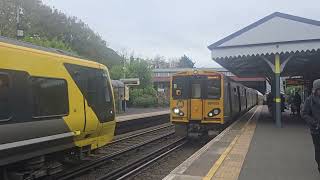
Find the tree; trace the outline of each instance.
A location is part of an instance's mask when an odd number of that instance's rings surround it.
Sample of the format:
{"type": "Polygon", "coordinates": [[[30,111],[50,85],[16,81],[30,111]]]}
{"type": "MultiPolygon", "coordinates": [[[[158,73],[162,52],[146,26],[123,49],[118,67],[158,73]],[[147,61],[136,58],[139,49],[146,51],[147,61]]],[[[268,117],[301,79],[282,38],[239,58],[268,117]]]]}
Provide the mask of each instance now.
{"type": "Polygon", "coordinates": [[[117,65],[113,66],[110,70],[110,75],[111,79],[116,80],[120,80],[118,79],[124,78],[124,67],[121,65],[117,65]]]}
{"type": "Polygon", "coordinates": [[[180,68],[193,68],[195,63],[190,59],[192,58],[186,57],[188,56],[184,55],[179,59],[178,66],[180,68]]]}
{"type": "Polygon", "coordinates": [[[156,55],[158,56],[155,56],[153,60],[152,59],[151,64],[152,68],[156,69],[161,68],[169,68],[170,66],[170,65],[167,61],[166,63],[166,59],[162,56],[156,55]]]}
{"type": "MultiPolygon", "coordinates": [[[[28,38],[23,40],[32,40],[29,38],[38,38],[42,41],[40,45],[46,41],[63,43],[66,46],[55,46],[58,44],[46,44],[49,45],[54,45],[54,48],[63,48],[68,47],[68,51],[76,52],[79,56],[96,61],[108,66],[119,65],[122,59],[115,51],[108,47],[106,41],[102,39],[102,37],[91,29],[87,24],[75,17],[70,17],[61,12],[46,5],[40,0],[0,0],[0,35],[13,38],[16,38],[16,17],[18,2],[21,3],[21,7],[23,8],[23,18],[21,25],[24,29],[25,34],[28,38]]],[[[31,43],[34,43],[33,39],[31,43]]]]}
{"type": "Polygon", "coordinates": [[[140,58],[137,58],[129,64],[126,68],[126,77],[131,78],[139,78],[140,82],[140,84],[139,88],[144,88],[152,86],[152,71],[150,67],[149,62],[145,60],[140,58]]]}
{"type": "Polygon", "coordinates": [[[53,48],[62,50],[70,52],[73,52],[75,54],[77,53],[73,51],[70,46],[61,41],[56,38],[54,38],[51,40],[45,39],[47,38],[42,38],[26,36],[27,37],[24,37],[23,41],[29,42],[36,45],[44,47],[53,48]]]}

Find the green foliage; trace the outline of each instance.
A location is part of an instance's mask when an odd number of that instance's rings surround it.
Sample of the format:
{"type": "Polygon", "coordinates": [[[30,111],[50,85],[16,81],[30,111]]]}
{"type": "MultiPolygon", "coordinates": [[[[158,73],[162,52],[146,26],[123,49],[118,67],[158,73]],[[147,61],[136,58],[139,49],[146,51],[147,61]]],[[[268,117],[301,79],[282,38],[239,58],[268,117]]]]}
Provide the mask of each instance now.
{"type": "Polygon", "coordinates": [[[75,52],[79,55],[85,58],[93,60],[109,66],[120,64],[122,58],[113,50],[107,47],[107,43],[102,39],[100,35],[96,33],[86,24],[77,18],[75,17],[69,17],[63,13],[44,4],[39,0],[0,0],[0,35],[8,37],[15,38],[16,34],[16,22],[17,2],[20,2],[25,14],[21,18],[21,27],[23,28],[29,42],[35,43],[28,38],[33,37],[37,37],[41,39],[41,42],[35,41],[41,45],[46,45],[57,47],[64,50],[71,50],[75,52]],[[46,40],[51,41],[49,44],[46,40]]]}
{"type": "Polygon", "coordinates": [[[113,66],[110,70],[110,75],[111,79],[116,80],[118,80],[124,77],[124,70],[122,65],[117,65],[113,66]]]}
{"type": "Polygon", "coordinates": [[[150,95],[143,95],[141,96],[136,98],[134,102],[133,100],[133,106],[136,107],[154,107],[156,105],[157,101],[158,100],[154,97],[150,95]]]}
{"type": "Polygon", "coordinates": [[[195,63],[193,62],[191,58],[190,58],[185,55],[183,56],[179,59],[178,66],[180,68],[193,68],[195,63]]]}
{"type": "Polygon", "coordinates": [[[151,87],[146,87],[148,88],[138,89],[131,89],[130,94],[130,98],[131,104],[135,107],[146,107],[157,106],[157,98],[156,94],[157,94],[156,90],[155,90],[151,87]]]}
{"type": "Polygon", "coordinates": [[[130,62],[131,63],[127,65],[126,70],[126,78],[139,78],[140,82],[140,84],[139,88],[143,88],[145,87],[152,86],[152,71],[149,65],[148,61],[141,59],[138,58],[130,62]]]}
{"type": "Polygon", "coordinates": [[[29,42],[36,45],[44,47],[53,48],[62,50],[70,52],[75,53],[71,48],[70,46],[61,41],[56,38],[54,38],[51,40],[49,40],[45,38],[39,38],[27,36],[23,38],[23,41],[29,42]]]}

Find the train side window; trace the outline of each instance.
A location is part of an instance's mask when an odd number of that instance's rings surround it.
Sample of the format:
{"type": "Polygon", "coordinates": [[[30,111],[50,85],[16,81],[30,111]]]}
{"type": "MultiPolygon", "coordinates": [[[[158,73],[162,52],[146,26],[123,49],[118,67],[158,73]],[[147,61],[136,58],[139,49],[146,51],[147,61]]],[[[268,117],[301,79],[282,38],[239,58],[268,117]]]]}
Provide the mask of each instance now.
{"type": "Polygon", "coordinates": [[[8,75],[0,73],[0,121],[6,121],[10,119],[11,117],[11,110],[9,101],[10,83],[10,79],[8,75]]]}
{"type": "Polygon", "coordinates": [[[49,78],[39,77],[31,77],[30,80],[32,90],[33,108],[33,118],[55,117],[56,116],[66,116],[69,112],[68,90],[66,81],[62,79],[49,78]]]}

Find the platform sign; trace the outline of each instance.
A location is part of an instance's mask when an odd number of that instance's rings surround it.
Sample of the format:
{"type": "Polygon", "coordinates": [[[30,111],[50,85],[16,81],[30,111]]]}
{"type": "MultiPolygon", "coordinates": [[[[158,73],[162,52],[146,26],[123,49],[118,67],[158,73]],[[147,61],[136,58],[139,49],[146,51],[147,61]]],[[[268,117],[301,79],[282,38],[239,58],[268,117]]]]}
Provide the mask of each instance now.
{"type": "Polygon", "coordinates": [[[130,86],[135,86],[140,85],[140,81],[139,78],[130,78],[126,79],[121,79],[119,80],[125,84],[125,85],[130,86]]]}
{"type": "Polygon", "coordinates": [[[125,86],[125,95],[124,99],[127,101],[129,101],[129,96],[130,98],[129,93],[129,87],[127,86],[125,86]]]}
{"type": "Polygon", "coordinates": [[[294,79],[289,78],[291,79],[286,79],[286,86],[304,86],[311,83],[310,82],[309,80],[305,80],[301,78],[292,78],[294,79]]]}

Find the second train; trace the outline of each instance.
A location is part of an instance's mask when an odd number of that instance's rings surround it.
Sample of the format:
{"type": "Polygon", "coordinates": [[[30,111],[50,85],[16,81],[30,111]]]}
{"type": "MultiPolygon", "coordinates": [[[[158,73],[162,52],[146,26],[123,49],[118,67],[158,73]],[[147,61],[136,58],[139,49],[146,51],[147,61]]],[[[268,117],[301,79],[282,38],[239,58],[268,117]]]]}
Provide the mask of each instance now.
{"type": "Polygon", "coordinates": [[[204,70],[188,70],[190,71],[185,71],[174,74],[171,79],[170,106],[171,111],[170,116],[171,121],[176,127],[176,133],[179,135],[197,136],[205,134],[214,129],[228,125],[239,115],[247,111],[257,104],[262,97],[258,91],[247,87],[230,79],[230,78],[219,72],[204,70]]]}

